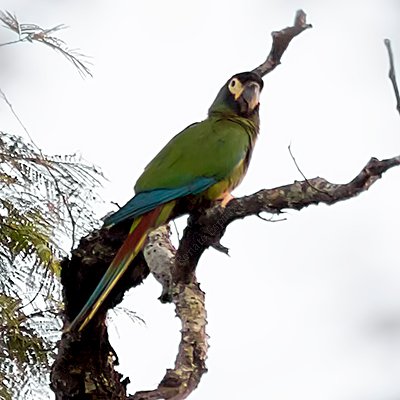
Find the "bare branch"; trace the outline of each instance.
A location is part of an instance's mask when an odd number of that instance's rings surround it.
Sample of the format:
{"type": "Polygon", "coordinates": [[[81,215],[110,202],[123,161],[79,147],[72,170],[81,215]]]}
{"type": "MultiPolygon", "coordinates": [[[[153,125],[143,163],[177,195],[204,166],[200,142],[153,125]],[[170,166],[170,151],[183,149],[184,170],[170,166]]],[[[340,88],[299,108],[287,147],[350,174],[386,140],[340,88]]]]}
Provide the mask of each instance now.
{"type": "Polygon", "coordinates": [[[197,387],[202,375],[206,372],[205,361],[208,347],[205,327],[207,323],[206,318],[205,299],[204,294],[195,280],[187,284],[179,284],[171,286],[173,267],[175,260],[176,250],[170,242],[170,233],[168,228],[164,226],[159,228],[150,234],[148,242],[144,250],[145,258],[151,272],[163,286],[163,295],[172,294],[172,301],[175,305],[177,317],[182,321],[181,339],[174,369],[168,369],[156,390],[138,392],[128,399],[139,400],[172,399],[179,400],[184,399],[197,387]]]}
{"type": "Polygon", "coordinates": [[[191,216],[185,230],[176,256],[175,271],[175,279],[182,281],[186,280],[188,274],[194,274],[198,261],[205,249],[219,242],[229,224],[236,220],[264,212],[279,214],[282,210],[289,209],[300,210],[311,205],[316,205],[322,203],[330,205],[352,198],[369,189],[369,187],[379,179],[383,173],[392,168],[400,165],[400,156],[381,161],[373,157],[357,176],[350,182],[346,184],[333,184],[324,179],[319,177],[303,181],[297,181],[292,184],[271,189],[264,189],[250,196],[234,199],[224,208],[217,205],[200,214],[191,216]]]}
{"type": "MultiPolygon", "coordinates": [[[[177,316],[182,321],[181,340],[173,371],[169,369],[156,390],[139,392],[129,399],[136,400],[145,400],[168,399],[178,400],[185,399],[197,386],[204,372],[206,372],[205,361],[207,353],[206,316],[204,293],[199,288],[193,268],[183,268],[188,273],[183,280],[180,271],[182,256],[186,259],[187,254],[180,253],[179,260],[175,260],[176,251],[169,240],[169,233],[162,227],[152,233],[149,237],[149,241],[144,251],[144,255],[151,272],[163,286],[163,293],[160,300],[167,300],[172,291],[172,300],[176,307],[177,316]]],[[[273,70],[279,63],[282,55],[292,38],[311,26],[305,23],[305,15],[304,11],[298,11],[296,15],[295,26],[273,33],[273,45],[270,53],[265,63],[254,70],[262,76],[273,70]]],[[[218,240],[214,240],[209,244],[218,250],[228,254],[228,250],[218,240]]],[[[185,236],[181,243],[185,243],[185,236]]],[[[192,241],[193,246],[198,245],[192,241]]]]}
{"type": "Polygon", "coordinates": [[[33,140],[29,133],[29,132],[26,127],[23,123],[14,109],[11,102],[10,102],[5,94],[0,87],[0,94],[3,99],[9,108],[11,112],[14,116],[15,118],[23,129],[24,131],[27,135],[30,141],[34,144],[33,140]]]}
{"type": "MultiPolygon", "coordinates": [[[[289,153],[298,171],[306,182],[312,187],[311,183],[309,181],[300,168],[291,150],[291,145],[289,145],[288,148],[289,153]]],[[[329,195],[329,193],[325,192],[321,192],[324,193],[329,195]]],[[[315,190],[319,190],[317,188],[313,187],[315,190]]]]}
{"type": "Polygon", "coordinates": [[[276,68],[281,62],[281,58],[283,54],[286,50],[289,44],[293,38],[303,32],[303,31],[312,27],[312,25],[306,23],[306,13],[302,10],[298,10],[295,17],[294,25],[290,27],[285,28],[279,31],[272,32],[273,41],[271,50],[266,60],[259,66],[252,71],[256,73],[262,77],[264,76],[276,68]]]}
{"type": "Polygon", "coordinates": [[[400,113],[400,96],[396,78],[394,63],[394,59],[390,40],[385,38],[384,42],[388,52],[390,68],[389,66],[389,79],[391,80],[395,94],[396,101],[397,103],[396,108],[399,113],[400,113]]]}

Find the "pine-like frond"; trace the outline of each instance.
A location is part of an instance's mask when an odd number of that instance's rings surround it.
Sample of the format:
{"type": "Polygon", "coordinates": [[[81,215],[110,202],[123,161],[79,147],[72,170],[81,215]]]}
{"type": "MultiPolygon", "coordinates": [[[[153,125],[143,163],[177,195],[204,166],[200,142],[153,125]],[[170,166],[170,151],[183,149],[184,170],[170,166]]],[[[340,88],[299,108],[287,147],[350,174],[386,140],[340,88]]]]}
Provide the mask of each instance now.
{"type": "Polygon", "coordinates": [[[62,24],[46,29],[34,24],[20,23],[15,15],[9,12],[0,11],[0,20],[3,24],[3,26],[18,34],[18,39],[10,42],[0,43],[0,47],[21,42],[34,42],[41,43],[54,50],[65,57],[70,62],[75,66],[82,77],[87,76],[92,76],[89,59],[77,49],[70,49],[65,42],[54,35],[57,32],[68,27],[62,24]]]}
{"type": "Polygon", "coordinates": [[[101,172],[94,166],[89,165],[77,155],[59,156],[45,156],[32,145],[15,136],[0,131],[0,328],[2,332],[0,343],[0,398],[7,398],[6,393],[11,393],[13,398],[46,398],[42,392],[39,397],[37,391],[43,391],[43,378],[46,374],[49,359],[53,356],[54,342],[58,340],[61,324],[57,316],[60,305],[59,260],[66,255],[76,239],[97,226],[93,213],[93,205],[98,199],[97,192],[103,179],[101,172]],[[9,378],[15,375],[15,379],[9,378]]]}
{"type": "MultiPolygon", "coordinates": [[[[0,101],[5,101],[12,113],[28,136],[29,140],[0,131],[0,345],[0,399],[50,399],[47,381],[49,361],[54,355],[55,342],[59,339],[61,323],[58,314],[61,307],[59,276],[59,261],[74,245],[76,239],[99,225],[92,211],[98,199],[97,193],[103,179],[101,172],[94,166],[89,164],[77,154],[62,156],[47,156],[34,144],[25,126],[0,87],[0,101]]],[[[21,23],[14,14],[0,11],[0,24],[14,33],[16,38],[7,42],[1,42],[0,47],[18,43],[40,43],[60,54],[75,66],[82,76],[91,76],[88,59],[78,50],[72,49],[57,36],[66,25],[59,25],[46,29],[34,24],[21,23]]]]}
{"type": "MultiPolygon", "coordinates": [[[[45,376],[49,368],[49,364],[52,356],[52,351],[48,344],[30,325],[30,317],[22,312],[21,305],[21,300],[2,294],[0,297],[0,329],[2,334],[0,336],[0,376],[2,377],[0,387],[0,392],[1,398],[23,398],[30,393],[36,392],[38,394],[44,390],[37,380],[36,386],[28,384],[33,373],[39,377],[45,376]],[[8,373],[13,370],[13,374],[8,373]]],[[[42,385],[45,379],[39,379],[42,385]]]]}

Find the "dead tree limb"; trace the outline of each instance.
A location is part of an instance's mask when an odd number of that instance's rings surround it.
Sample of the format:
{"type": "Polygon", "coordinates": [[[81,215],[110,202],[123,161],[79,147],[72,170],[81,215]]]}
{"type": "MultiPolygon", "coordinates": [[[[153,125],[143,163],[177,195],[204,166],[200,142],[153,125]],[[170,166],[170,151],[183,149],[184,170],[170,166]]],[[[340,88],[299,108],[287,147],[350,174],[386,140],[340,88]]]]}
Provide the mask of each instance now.
{"type": "Polygon", "coordinates": [[[306,13],[302,10],[298,10],[295,17],[294,25],[283,29],[279,31],[272,32],[273,43],[269,54],[266,60],[259,66],[252,71],[258,74],[262,77],[264,76],[276,68],[281,62],[281,58],[283,54],[286,50],[289,44],[293,38],[303,32],[303,31],[312,27],[312,25],[306,23],[306,13]]]}
{"type": "MultiPolygon", "coordinates": [[[[373,157],[352,181],[346,184],[333,184],[319,177],[272,189],[265,189],[249,196],[233,200],[224,209],[217,205],[206,210],[201,210],[189,216],[188,225],[180,242],[179,249],[175,250],[169,240],[169,231],[164,227],[151,234],[144,250],[114,289],[89,326],[79,335],[64,334],[59,344],[59,353],[52,370],[51,384],[58,400],[87,399],[112,399],[153,400],[160,399],[179,400],[187,398],[198,385],[203,374],[206,370],[205,361],[207,353],[206,316],[203,293],[198,286],[195,273],[197,264],[204,250],[210,246],[224,250],[220,241],[228,225],[238,219],[264,212],[279,213],[286,209],[299,210],[312,204],[331,204],[354,197],[366,190],[387,170],[400,164],[400,155],[391,159],[379,161],[373,157]],[[150,271],[164,285],[161,300],[174,302],[176,312],[182,323],[181,340],[174,368],[167,371],[157,388],[150,391],[141,391],[130,397],[126,396],[127,379],[122,381],[114,366],[118,364],[118,359],[109,342],[105,320],[107,310],[120,302],[126,290],[139,284],[145,279],[150,271]]],[[[73,251],[71,260],[64,260],[62,271],[63,294],[65,304],[64,319],[66,324],[72,320],[96,286],[129,231],[129,224],[122,224],[109,229],[101,229],[82,239],[77,249],[73,251]]],[[[273,42],[271,51],[265,62],[253,70],[263,76],[279,65],[282,55],[294,37],[311,26],[306,21],[304,12],[298,10],[294,26],[273,33],[273,42]]]]}
{"type": "Polygon", "coordinates": [[[189,272],[195,270],[197,263],[205,249],[219,243],[228,225],[234,221],[253,215],[257,215],[263,212],[273,213],[277,214],[288,209],[300,210],[311,205],[316,205],[322,203],[330,205],[352,198],[369,189],[370,186],[380,178],[382,174],[391,168],[400,165],[400,156],[381,161],[373,157],[357,176],[350,182],[346,184],[333,184],[323,178],[318,177],[271,189],[264,189],[252,195],[232,200],[225,209],[218,206],[209,209],[201,215],[193,215],[189,218],[188,225],[182,237],[176,258],[175,269],[185,275],[189,272]]]}

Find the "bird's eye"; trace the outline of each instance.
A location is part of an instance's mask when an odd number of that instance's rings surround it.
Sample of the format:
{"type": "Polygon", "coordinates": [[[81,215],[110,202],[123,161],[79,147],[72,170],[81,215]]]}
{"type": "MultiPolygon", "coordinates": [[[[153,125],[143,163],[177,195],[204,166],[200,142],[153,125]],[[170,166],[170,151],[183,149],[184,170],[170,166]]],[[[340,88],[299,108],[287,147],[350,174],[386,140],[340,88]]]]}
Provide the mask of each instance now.
{"type": "Polygon", "coordinates": [[[232,78],[228,85],[228,88],[231,93],[235,96],[235,100],[236,99],[240,96],[243,89],[243,87],[240,81],[236,78],[232,78]]]}

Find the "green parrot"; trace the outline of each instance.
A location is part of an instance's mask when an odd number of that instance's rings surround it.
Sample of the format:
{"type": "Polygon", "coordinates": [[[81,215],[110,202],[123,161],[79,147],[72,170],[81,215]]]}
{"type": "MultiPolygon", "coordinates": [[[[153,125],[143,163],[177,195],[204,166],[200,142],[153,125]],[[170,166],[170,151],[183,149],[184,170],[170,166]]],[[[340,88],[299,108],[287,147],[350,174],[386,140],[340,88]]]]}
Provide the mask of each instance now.
{"type": "Polygon", "coordinates": [[[192,124],[174,137],[170,141],[147,166],[135,185],[135,196],[120,209],[105,220],[105,227],[110,227],[121,222],[132,221],[132,225],[128,235],[103,277],[83,308],[65,331],[81,330],[86,326],[125,271],[143,247],[147,236],[150,231],[166,223],[171,219],[210,202],[220,200],[223,207],[232,199],[230,192],[240,183],[246,173],[259,130],[259,99],[263,84],[261,77],[253,72],[244,72],[235,75],[222,87],[208,112],[208,117],[201,122],[192,124]]]}

